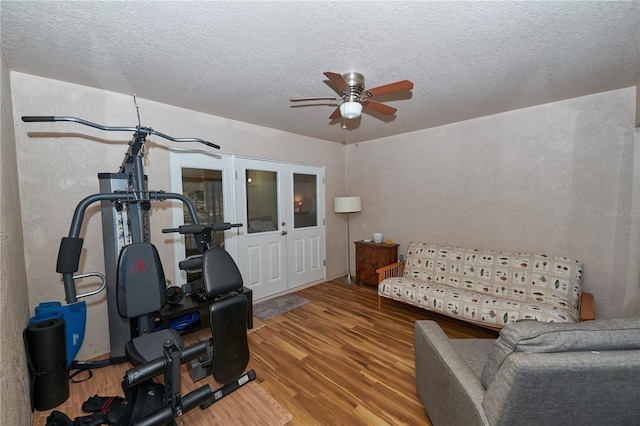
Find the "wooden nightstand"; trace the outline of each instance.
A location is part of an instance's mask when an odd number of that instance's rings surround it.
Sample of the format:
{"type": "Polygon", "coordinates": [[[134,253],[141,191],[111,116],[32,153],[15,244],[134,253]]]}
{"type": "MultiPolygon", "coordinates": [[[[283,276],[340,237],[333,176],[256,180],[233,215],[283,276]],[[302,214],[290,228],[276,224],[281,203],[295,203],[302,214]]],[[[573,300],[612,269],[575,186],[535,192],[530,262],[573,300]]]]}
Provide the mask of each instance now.
{"type": "Polygon", "coordinates": [[[379,268],[396,262],[398,254],[398,244],[392,244],[359,241],[355,242],[356,248],[356,284],[364,283],[378,285],[378,277],[376,270],[379,268]]]}

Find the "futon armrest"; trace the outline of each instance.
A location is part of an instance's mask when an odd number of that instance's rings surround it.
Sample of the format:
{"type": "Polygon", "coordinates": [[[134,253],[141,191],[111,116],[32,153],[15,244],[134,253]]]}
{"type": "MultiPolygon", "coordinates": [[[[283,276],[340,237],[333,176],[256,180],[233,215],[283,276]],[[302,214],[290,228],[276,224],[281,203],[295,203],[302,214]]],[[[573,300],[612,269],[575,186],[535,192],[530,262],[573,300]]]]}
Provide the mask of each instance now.
{"type": "Polygon", "coordinates": [[[376,270],[378,274],[378,283],[382,282],[385,278],[394,277],[402,277],[403,273],[405,261],[400,261],[395,263],[385,266],[376,270]]]}
{"type": "Polygon", "coordinates": [[[595,320],[595,302],[594,295],[586,292],[582,292],[580,299],[580,316],[579,320],[582,321],[595,320]]]}

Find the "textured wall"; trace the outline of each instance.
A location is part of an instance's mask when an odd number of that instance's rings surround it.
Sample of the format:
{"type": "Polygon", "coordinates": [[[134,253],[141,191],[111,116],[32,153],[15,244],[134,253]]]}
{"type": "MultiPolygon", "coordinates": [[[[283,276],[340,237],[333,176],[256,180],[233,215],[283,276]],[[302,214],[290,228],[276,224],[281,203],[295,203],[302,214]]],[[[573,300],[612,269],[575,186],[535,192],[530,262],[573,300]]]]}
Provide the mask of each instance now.
{"type": "MultiPolygon", "coordinates": [[[[18,175],[19,179],[31,313],[41,301],[64,300],[64,290],[55,267],[60,238],[67,235],[75,206],[83,198],[98,191],[97,173],[102,172],[116,172],[121,163],[131,135],[127,133],[107,133],[73,123],[24,123],[18,119],[24,115],[46,115],[75,116],[106,125],[134,126],[137,122],[133,98],[129,96],[13,72],[11,81],[14,97],[16,143],[19,162],[18,175]]],[[[199,137],[222,145],[221,153],[310,164],[324,164],[325,168],[327,201],[344,193],[344,146],[337,144],[225,119],[153,102],[138,98],[142,124],[176,137],[199,137]]],[[[85,340],[77,358],[84,359],[109,351],[106,294],[88,297],[88,319],[85,340]]],[[[97,204],[88,209],[82,235],[85,239],[80,272],[104,271],[100,212],[97,204]]],[[[170,190],[167,141],[153,136],[147,144],[145,171],[149,178],[149,188],[153,190],[170,190]]],[[[332,278],[342,274],[346,249],[342,235],[343,218],[332,213],[333,203],[327,203],[327,277],[332,278]]],[[[162,228],[171,227],[170,210],[159,204],[154,204],[151,216],[152,241],[157,245],[162,259],[173,259],[173,248],[161,232],[162,228]]],[[[172,278],[174,264],[164,261],[165,274],[172,278]]],[[[203,150],[203,145],[195,144],[190,146],[203,150]]]]}
{"type": "Polygon", "coordinates": [[[21,212],[18,189],[16,154],[9,75],[2,55],[0,52],[0,156],[1,160],[0,167],[0,343],[0,425],[23,425],[31,423],[28,374],[23,346],[22,333],[27,324],[29,316],[27,286],[28,282],[25,269],[21,223],[21,212]]]}
{"type": "Polygon", "coordinates": [[[355,238],[371,238],[371,234],[378,231],[400,243],[402,253],[410,241],[416,240],[475,248],[560,254],[582,260],[585,264],[584,289],[595,294],[597,317],[613,317],[640,313],[640,271],[638,227],[640,216],[640,206],[638,200],[639,144],[638,129],[634,131],[635,91],[634,87],[477,119],[347,147],[347,180],[349,193],[363,196],[363,211],[352,218],[352,234],[355,238]]]}

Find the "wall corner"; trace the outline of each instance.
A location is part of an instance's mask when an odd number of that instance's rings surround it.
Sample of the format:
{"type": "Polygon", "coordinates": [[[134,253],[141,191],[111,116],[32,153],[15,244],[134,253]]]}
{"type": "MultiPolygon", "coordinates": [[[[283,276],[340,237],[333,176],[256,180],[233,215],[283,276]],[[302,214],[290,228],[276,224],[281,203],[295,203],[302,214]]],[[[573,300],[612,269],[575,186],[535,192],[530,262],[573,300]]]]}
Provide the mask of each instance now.
{"type": "Polygon", "coordinates": [[[640,128],[640,80],[636,86],[636,95],[635,114],[635,126],[636,128],[640,128]]]}

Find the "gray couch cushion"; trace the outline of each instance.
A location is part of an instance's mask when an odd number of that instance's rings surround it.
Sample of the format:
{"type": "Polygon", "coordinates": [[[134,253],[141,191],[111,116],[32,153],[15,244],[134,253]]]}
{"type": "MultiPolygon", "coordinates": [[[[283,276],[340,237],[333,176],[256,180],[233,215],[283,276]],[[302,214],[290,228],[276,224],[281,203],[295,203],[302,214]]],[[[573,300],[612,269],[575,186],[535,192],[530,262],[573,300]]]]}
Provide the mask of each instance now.
{"type": "Polygon", "coordinates": [[[489,354],[496,339],[450,339],[449,341],[456,349],[476,374],[479,378],[487,362],[489,354]]]}
{"type": "Polygon", "coordinates": [[[491,385],[498,371],[507,357],[514,352],[534,353],[631,350],[640,349],[640,317],[631,317],[590,321],[578,323],[547,323],[529,320],[519,321],[502,329],[499,337],[495,342],[481,376],[482,383],[487,389],[491,385]]]}
{"type": "Polygon", "coordinates": [[[616,351],[587,351],[544,353],[513,353],[508,356],[497,373],[492,385],[486,390],[482,405],[491,426],[528,426],[551,425],[574,426],[637,425],[640,418],[640,350],[620,350],[616,351]]]}

